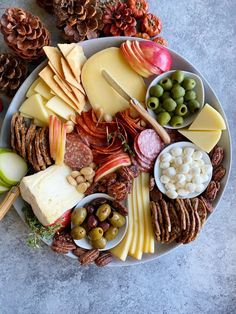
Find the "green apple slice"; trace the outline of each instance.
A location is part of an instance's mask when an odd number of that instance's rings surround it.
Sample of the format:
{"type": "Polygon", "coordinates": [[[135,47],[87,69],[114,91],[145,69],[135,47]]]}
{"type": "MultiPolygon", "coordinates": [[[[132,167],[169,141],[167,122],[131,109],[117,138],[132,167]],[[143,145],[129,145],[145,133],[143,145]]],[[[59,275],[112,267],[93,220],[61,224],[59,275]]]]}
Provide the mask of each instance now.
{"type": "Polygon", "coordinates": [[[10,185],[14,185],[18,183],[25,175],[27,172],[27,165],[23,158],[13,152],[4,152],[0,154],[0,179],[10,185]]]}
{"type": "Polygon", "coordinates": [[[10,188],[5,186],[0,185],[0,194],[2,194],[8,191],[9,191],[10,188]]]}

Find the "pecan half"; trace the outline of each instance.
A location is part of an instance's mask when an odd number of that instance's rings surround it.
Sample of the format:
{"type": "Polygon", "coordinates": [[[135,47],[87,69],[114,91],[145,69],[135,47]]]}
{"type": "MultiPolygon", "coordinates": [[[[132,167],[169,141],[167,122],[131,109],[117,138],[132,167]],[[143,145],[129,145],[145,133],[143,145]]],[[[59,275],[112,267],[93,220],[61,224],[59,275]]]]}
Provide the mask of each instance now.
{"type": "Polygon", "coordinates": [[[213,150],[211,151],[210,155],[213,167],[216,167],[220,165],[224,157],[224,152],[223,148],[219,146],[215,146],[213,150]]]}
{"type": "Polygon", "coordinates": [[[133,174],[133,173],[130,169],[129,167],[121,167],[118,171],[118,175],[120,176],[121,180],[128,181],[132,181],[134,177],[133,174]]]}
{"type": "Polygon", "coordinates": [[[128,193],[126,185],[124,182],[117,182],[110,186],[109,186],[107,191],[110,196],[115,198],[117,201],[121,201],[125,199],[126,198],[128,193]]]}
{"type": "Polygon", "coordinates": [[[119,202],[115,200],[111,202],[112,207],[114,207],[121,215],[126,216],[128,215],[128,211],[127,207],[122,204],[119,202]]]}
{"type": "Polygon", "coordinates": [[[58,253],[67,254],[68,252],[76,249],[76,245],[74,243],[72,238],[70,234],[64,234],[56,233],[56,235],[54,237],[53,242],[51,248],[54,251],[58,253]]]}
{"type": "Polygon", "coordinates": [[[211,201],[215,200],[215,199],[220,188],[220,184],[219,182],[211,181],[208,186],[206,190],[203,194],[203,195],[206,199],[211,201]]]}
{"type": "Polygon", "coordinates": [[[209,212],[213,212],[214,209],[212,203],[208,200],[202,196],[200,196],[200,198],[205,205],[207,209],[209,212]]]}
{"type": "Polygon", "coordinates": [[[219,165],[218,167],[213,170],[213,175],[212,179],[217,182],[221,181],[225,175],[226,174],[226,170],[223,165],[219,165]]]}
{"type": "Polygon", "coordinates": [[[87,253],[87,250],[79,247],[77,247],[74,251],[73,249],[73,254],[78,257],[85,253],[86,251],[87,253]]]}
{"type": "Polygon", "coordinates": [[[103,267],[110,263],[112,261],[113,257],[111,253],[109,252],[100,252],[100,253],[96,260],[95,259],[95,264],[99,267],[103,267]]]}
{"type": "Polygon", "coordinates": [[[98,258],[99,254],[99,250],[97,249],[94,249],[90,250],[79,256],[79,260],[82,266],[83,265],[88,265],[92,263],[98,258]]]}
{"type": "Polygon", "coordinates": [[[113,173],[108,174],[105,176],[100,180],[99,179],[99,184],[103,186],[107,187],[115,183],[117,179],[117,177],[116,173],[113,172],[113,173]]]}

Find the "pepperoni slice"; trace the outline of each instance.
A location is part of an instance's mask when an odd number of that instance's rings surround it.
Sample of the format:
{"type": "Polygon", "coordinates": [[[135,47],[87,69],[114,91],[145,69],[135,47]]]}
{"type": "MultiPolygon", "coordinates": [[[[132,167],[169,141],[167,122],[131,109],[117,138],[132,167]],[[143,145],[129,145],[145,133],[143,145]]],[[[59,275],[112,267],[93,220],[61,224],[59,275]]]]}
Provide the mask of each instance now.
{"type": "Polygon", "coordinates": [[[158,155],[160,152],[162,148],[162,143],[160,138],[156,132],[154,130],[150,129],[146,129],[139,134],[137,141],[137,145],[139,149],[140,153],[148,159],[154,160],[158,155]]]}

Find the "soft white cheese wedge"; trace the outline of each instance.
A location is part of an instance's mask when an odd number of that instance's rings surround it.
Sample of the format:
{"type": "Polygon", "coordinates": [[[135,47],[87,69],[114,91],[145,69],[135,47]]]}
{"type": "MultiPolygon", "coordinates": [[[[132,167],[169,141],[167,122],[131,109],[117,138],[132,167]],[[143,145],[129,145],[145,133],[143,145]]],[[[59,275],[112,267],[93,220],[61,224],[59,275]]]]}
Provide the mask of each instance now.
{"type": "Polygon", "coordinates": [[[20,189],[22,198],[31,205],[34,213],[40,222],[45,226],[54,223],[57,219],[61,217],[64,212],[73,207],[82,199],[84,195],[78,192],[75,187],[69,184],[66,178],[66,176],[70,174],[71,170],[68,166],[62,165],[53,165],[45,170],[40,172],[33,175],[27,176],[23,178],[20,184],[20,189]]]}

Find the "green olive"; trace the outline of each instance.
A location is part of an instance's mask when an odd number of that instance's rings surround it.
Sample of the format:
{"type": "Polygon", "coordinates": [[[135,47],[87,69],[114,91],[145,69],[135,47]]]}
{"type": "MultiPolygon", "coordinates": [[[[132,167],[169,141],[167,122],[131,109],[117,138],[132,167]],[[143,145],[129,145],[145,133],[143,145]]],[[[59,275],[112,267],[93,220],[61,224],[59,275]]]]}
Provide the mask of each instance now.
{"type": "Polygon", "coordinates": [[[113,240],[118,235],[119,231],[119,229],[118,228],[114,226],[110,226],[108,230],[105,232],[104,237],[109,241],[113,240]]]}
{"type": "Polygon", "coordinates": [[[81,226],[74,226],[76,227],[72,228],[71,233],[72,238],[78,240],[79,240],[85,237],[86,236],[86,232],[85,228],[84,228],[81,226]]]}
{"type": "Polygon", "coordinates": [[[171,118],[170,113],[169,113],[165,111],[166,112],[162,112],[158,114],[157,115],[156,119],[159,124],[163,126],[168,124],[171,118]]]}
{"type": "Polygon", "coordinates": [[[188,90],[190,91],[186,91],[186,93],[184,97],[185,101],[195,100],[196,98],[196,92],[192,90],[188,90]]]}
{"type": "Polygon", "coordinates": [[[165,102],[163,101],[167,98],[170,98],[171,96],[170,92],[167,91],[166,90],[160,98],[160,101],[163,102],[165,102]]]}
{"type": "Polygon", "coordinates": [[[180,97],[176,99],[175,100],[176,104],[178,105],[182,105],[184,102],[184,97],[180,97]]]}
{"type": "Polygon", "coordinates": [[[185,90],[190,90],[194,89],[195,85],[196,87],[196,82],[195,80],[190,78],[185,78],[182,84],[182,85],[185,90]]]}
{"type": "Polygon", "coordinates": [[[106,247],[107,241],[104,237],[101,237],[100,239],[92,241],[91,242],[92,247],[98,249],[104,249],[106,247]]]}
{"type": "Polygon", "coordinates": [[[105,203],[106,204],[102,204],[101,207],[100,205],[96,213],[96,215],[101,222],[107,219],[111,212],[111,206],[109,204],[105,203]]]}
{"type": "Polygon", "coordinates": [[[180,104],[182,105],[177,105],[177,106],[175,110],[175,114],[179,116],[185,116],[185,115],[188,111],[188,109],[186,105],[184,104],[180,104]]]}
{"type": "Polygon", "coordinates": [[[189,109],[190,112],[193,113],[197,112],[200,108],[200,103],[196,100],[190,100],[187,105],[189,109]]]}
{"type": "Polygon", "coordinates": [[[73,212],[71,216],[71,221],[73,225],[81,225],[84,221],[87,215],[87,211],[86,208],[80,207],[81,208],[76,208],[73,212]]]}
{"type": "Polygon", "coordinates": [[[121,228],[119,227],[121,227],[125,224],[126,220],[124,216],[123,216],[117,212],[113,212],[113,213],[111,217],[110,219],[109,217],[109,222],[115,227],[121,228]]]}
{"type": "Polygon", "coordinates": [[[159,105],[159,99],[155,97],[150,97],[147,101],[147,107],[153,110],[157,109],[159,105]]]}
{"type": "Polygon", "coordinates": [[[99,227],[97,227],[92,229],[88,232],[90,233],[88,234],[91,240],[92,241],[99,240],[103,235],[103,229],[99,227]]]}
{"type": "Polygon", "coordinates": [[[167,111],[169,112],[174,111],[177,105],[175,101],[171,98],[167,98],[163,103],[162,107],[167,111]]]}
{"type": "Polygon", "coordinates": [[[171,79],[166,77],[167,78],[162,78],[164,79],[160,80],[159,84],[162,86],[165,91],[167,91],[171,90],[171,89],[173,85],[172,81],[171,79]]]}
{"type": "Polygon", "coordinates": [[[183,123],[183,117],[175,115],[175,116],[172,117],[170,121],[170,125],[173,127],[180,127],[183,123]]]}
{"type": "Polygon", "coordinates": [[[184,73],[182,71],[178,70],[177,70],[173,73],[172,73],[171,77],[173,81],[178,82],[179,84],[183,82],[184,78],[184,73]]]}
{"type": "Polygon", "coordinates": [[[160,104],[156,110],[155,108],[154,112],[157,114],[161,112],[165,112],[165,108],[164,110],[160,104]]]}
{"type": "Polygon", "coordinates": [[[163,87],[161,85],[157,84],[157,85],[152,86],[149,91],[150,95],[158,98],[162,96],[164,91],[163,87]]]}
{"type": "Polygon", "coordinates": [[[185,89],[181,86],[179,84],[175,84],[171,90],[171,94],[174,99],[177,99],[184,96],[185,94],[185,89]]]}

